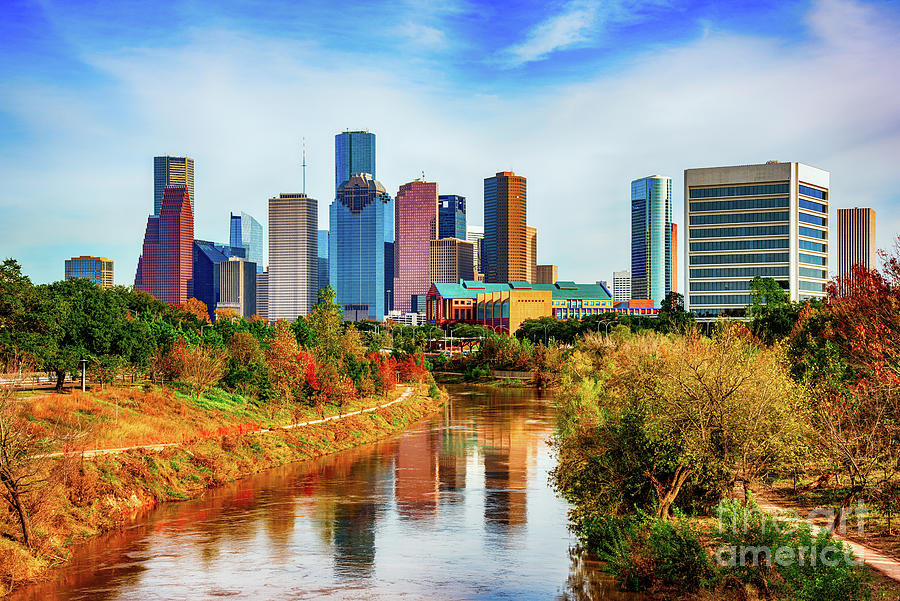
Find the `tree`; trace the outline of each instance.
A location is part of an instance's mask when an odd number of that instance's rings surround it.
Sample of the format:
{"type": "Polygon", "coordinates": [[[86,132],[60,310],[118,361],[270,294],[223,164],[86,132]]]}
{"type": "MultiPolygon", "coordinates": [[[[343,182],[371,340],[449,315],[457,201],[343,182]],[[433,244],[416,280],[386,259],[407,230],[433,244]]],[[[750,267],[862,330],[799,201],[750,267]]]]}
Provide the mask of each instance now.
{"type": "Polygon", "coordinates": [[[24,544],[28,547],[33,546],[34,538],[31,520],[27,505],[28,498],[42,487],[47,481],[46,459],[43,455],[50,447],[54,439],[23,415],[21,408],[14,402],[13,395],[14,386],[7,385],[0,389],[0,486],[0,494],[18,519],[24,544]]]}
{"type": "Polygon", "coordinates": [[[184,302],[173,306],[174,310],[194,318],[200,324],[211,323],[208,306],[202,301],[195,298],[188,298],[184,302]]]}
{"type": "Polygon", "coordinates": [[[343,312],[340,306],[335,303],[335,294],[333,289],[329,286],[319,291],[319,301],[313,308],[306,320],[310,329],[314,335],[315,345],[312,349],[317,359],[321,363],[337,362],[341,356],[341,338],[343,334],[343,312]]]}
{"type": "Polygon", "coordinates": [[[684,310],[684,297],[680,293],[674,292],[668,292],[661,303],[657,319],[661,331],[672,331],[683,332],[689,324],[693,323],[693,315],[684,310]]]}
{"type": "Polygon", "coordinates": [[[751,320],[751,331],[767,344],[773,344],[775,340],[783,338],[790,334],[799,316],[800,305],[791,302],[787,293],[774,278],[755,276],[750,284],[751,303],[748,308],[748,314],[751,320]]]}
{"type": "Polygon", "coordinates": [[[666,519],[686,488],[695,490],[694,496],[717,496],[735,479],[751,480],[763,471],[778,465],[804,428],[798,420],[803,395],[786,370],[776,350],[756,348],[744,326],[727,323],[712,340],[693,335],[674,339],[648,333],[616,340],[616,347],[604,352],[601,359],[581,350],[573,354],[564,373],[563,420],[570,425],[561,428],[556,442],[561,459],[554,477],[563,494],[606,499],[611,512],[631,511],[634,505],[647,511],[652,498],[658,518],[666,519]]]}

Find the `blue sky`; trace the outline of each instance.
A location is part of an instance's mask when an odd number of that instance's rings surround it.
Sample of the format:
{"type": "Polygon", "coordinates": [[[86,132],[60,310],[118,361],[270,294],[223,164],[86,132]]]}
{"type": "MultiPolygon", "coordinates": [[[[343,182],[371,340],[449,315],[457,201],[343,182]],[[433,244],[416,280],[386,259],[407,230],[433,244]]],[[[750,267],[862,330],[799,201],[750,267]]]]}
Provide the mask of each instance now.
{"type": "Polygon", "coordinates": [[[546,2],[518,3],[446,1],[372,2],[77,2],[3,0],[0,4],[0,116],[0,255],[17,257],[36,282],[62,278],[64,259],[79,254],[105,255],[116,261],[116,283],[131,284],[152,197],[152,156],[162,154],[194,156],[196,163],[196,237],[225,241],[229,211],[248,211],[265,224],[267,197],[300,190],[299,141],[305,136],[308,150],[307,193],[319,199],[320,227],[327,228],[327,207],[333,196],[333,135],[344,129],[368,129],[378,134],[378,177],[391,192],[423,173],[444,192],[467,195],[471,224],[482,223],[483,178],[509,168],[528,177],[528,220],[539,229],[539,262],[559,264],[561,278],[588,281],[610,278],[613,270],[629,267],[629,182],[655,172],[672,176],[676,199],[675,222],[682,223],[683,169],[780,160],[805,162],[832,172],[832,206],[873,206],[878,212],[878,245],[891,246],[900,228],[896,176],[900,145],[900,6],[896,3],[825,0],[810,2],[546,2]]]}

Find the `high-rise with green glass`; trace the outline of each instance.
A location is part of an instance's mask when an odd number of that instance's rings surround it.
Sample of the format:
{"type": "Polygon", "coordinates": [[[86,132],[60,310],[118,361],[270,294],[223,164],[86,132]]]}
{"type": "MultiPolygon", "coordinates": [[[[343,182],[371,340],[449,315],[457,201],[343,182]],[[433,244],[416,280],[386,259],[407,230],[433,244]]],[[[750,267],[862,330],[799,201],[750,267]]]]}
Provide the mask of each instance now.
{"type": "Polygon", "coordinates": [[[652,300],[658,305],[671,290],[672,242],[672,185],[670,177],[654,175],[631,181],[631,209],[632,231],[631,237],[632,273],[632,284],[631,295],[633,299],[645,299],[652,300]]]}

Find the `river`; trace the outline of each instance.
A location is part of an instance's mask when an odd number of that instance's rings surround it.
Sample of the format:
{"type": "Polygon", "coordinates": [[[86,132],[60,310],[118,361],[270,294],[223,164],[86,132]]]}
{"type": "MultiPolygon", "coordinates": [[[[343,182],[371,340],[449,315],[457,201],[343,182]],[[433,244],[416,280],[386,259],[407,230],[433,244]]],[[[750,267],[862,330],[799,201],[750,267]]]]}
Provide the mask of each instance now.
{"type": "Polygon", "coordinates": [[[206,493],[200,499],[165,505],[133,519],[127,526],[77,548],[71,564],[55,573],[52,581],[20,590],[10,598],[15,601],[126,601],[223,599],[456,600],[614,600],[638,598],[619,593],[608,580],[596,576],[596,566],[570,553],[575,541],[566,528],[566,506],[547,485],[553,460],[547,441],[552,433],[554,414],[552,401],[530,389],[451,387],[451,399],[441,414],[420,422],[396,437],[341,453],[272,470],[206,493]]]}

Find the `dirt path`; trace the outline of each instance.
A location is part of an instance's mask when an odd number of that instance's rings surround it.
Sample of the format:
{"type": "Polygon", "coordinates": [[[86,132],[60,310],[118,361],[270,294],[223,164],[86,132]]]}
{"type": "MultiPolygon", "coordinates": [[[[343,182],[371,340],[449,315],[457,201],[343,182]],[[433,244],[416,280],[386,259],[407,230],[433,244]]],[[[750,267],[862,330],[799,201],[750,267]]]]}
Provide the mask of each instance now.
{"type": "MultiPolygon", "coordinates": [[[[850,540],[833,532],[833,537],[851,548],[856,558],[865,562],[885,576],[900,583],[900,561],[893,558],[871,547],[850,540]]],[[[787,507],[776,504],[759,491],[754,491],[759,508],[768,512],[775,512],[783,514],[790,512],[800,511],[800,509],[787,507]]],[[[829,529],[810,518],[800,518],[806,520],[812,527],[815,534],[829,529]]]]}
{"type": "MultiPolygon", "coordinates": [[[[271,428],[256,430],[245,435],[292,429],[334,421],[357,415],[373,412],[407,400],[413,393],[413,387],[406,387],[405,391],[395,400],[376,406],[323,418],[271,428]]],[[[60,457],[64,455],[82,455],[86,458],[103,455],[116,454],[133,450],[157,450],[182,445],[182,442],[166,443],[143,445],[104,449],[62,451],[41,455],[42,458],[60,457]]]]}

